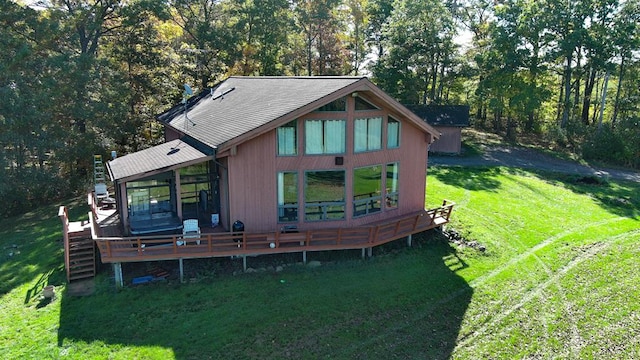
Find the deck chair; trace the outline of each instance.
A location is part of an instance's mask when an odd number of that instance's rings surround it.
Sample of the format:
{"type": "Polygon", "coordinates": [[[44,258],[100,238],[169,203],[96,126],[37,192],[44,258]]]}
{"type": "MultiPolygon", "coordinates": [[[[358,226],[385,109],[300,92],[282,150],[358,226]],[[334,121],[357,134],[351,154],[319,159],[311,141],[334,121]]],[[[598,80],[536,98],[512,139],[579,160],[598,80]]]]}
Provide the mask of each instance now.
{"type": "Polygon", "coordinates": [[[104,200],[110,197],[107,189],[107,185],[103,183],[99,183],[94,185],[96,186],[94,187],[96,200],[99,204],[104,200]]]}
{"type": "Polygon", "coordinates": [[[199,246],[201,240],[199,240],[201,232],[198,223],[198,219],[188,219],[183,221],[183,235],[182,237],[183,241],[177,241],[177,245],[181,246],[182,245],[186,245],[187,239],[192,238],[197,238],[196,242],[199,246]]]}

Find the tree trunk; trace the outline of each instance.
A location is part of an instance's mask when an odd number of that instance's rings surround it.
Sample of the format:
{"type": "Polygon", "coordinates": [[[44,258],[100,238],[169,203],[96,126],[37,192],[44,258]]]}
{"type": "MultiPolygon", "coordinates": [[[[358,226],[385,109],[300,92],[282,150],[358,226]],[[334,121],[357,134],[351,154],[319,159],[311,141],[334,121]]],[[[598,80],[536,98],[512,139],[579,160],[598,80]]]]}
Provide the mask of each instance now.
{"type": "Polygon", "coordinates": [[[581,118],[583,123],[586,125],[589,125],[589,111],[591,103],[591,98],[596,76],[596,70],[592,65],[589,70],[589,76],[585,85],[585,89],[583,103],[581,118]]]}
{"type": "Polygon", "coordinates": [[[577,108],[580,101],[580,89],[581,79],[582,75],[581,68],[582,67],[580,59],[582,54],[580,48],[576,51],[578,52],[576,62],[576,66],[574,69],[574,73],[576,77],[575,82],[575,86],[574,103],[573,108],[577,108]]]}
{"type": "Polygon", "coordinates": [[[442,104],[442,96],[444,84],[444,80],[445,66],[443,63],[440,67],[440,74],[439,78],[440,78],[438,85],[438,89],[436,93],[436,100],[438,104],[442,104]]]}
{"type": "Polygon", "coordinates": [[[602,128],[603,117],[606,103],[606,99],[607,91],[609,76],[609,72],[607,71],[605,75],[604,85],[603,86],[601,104],[600,115],[598,125],[598,132],[600,132],[602,128]]]}
{"type": "Polygon", "coordinates": [[[564,106],[561,125],[561,128],[566,128],[569,118],[571,103],[571,77],[572,73],[571,62],[571,54],[568,54],[566,58],[564,86],[564,106]]]}
{"type": "Polygon", "coordinates": [[[307,75],[310,76],[312,75],[312,46],[313,38],[310,33],[311,29],[307,35],[307,63],[307,75]]]}
{"type": "Polygon", "coordinates": [[[506,136],[507,140],[511,141],[515,141],[516,139],[515,123],[513,120],[510,112],[509,111],[507,117],[506,132],[506,136]]]}
{"type": "MultiPolygon", "coordinates": [[[[562,118],[562,107],[564,95],[564,86],[561,86],[557,103],[556,116],[556,120],[558,124],[561,124],[562,118]]],[[[561,76],[561,83],[564,84],[564,76],[565,75],[561,76]]]]}
{"type": "MultiPolygon", "coordinates": [[[[592,114],[591,121],[591,123],[595,124],[596,122],[597,117],[599,109],[599,104],[600,103],[596,102],[593,107],[594,107],[592,114]]],[[[597,78],[594,83],[595,83],[594,88],[595,86],[595,98],[598,99],[600,98],[600,78],[597,78]]]]}
{"type": "Polygon", "coordinates": [[[431,77],[430,91],[429,100],[430,98],[430,103],[434,102],[435,98],[436,87],[437,75],[437,63],[438,59],[437,54],[432,54],[431,59],[430,73],[431,77]]]}
{"type": "Polygon", "coordinates": [[[617,117],[619,108],[619,104],[621,89],[621,85],[623,80],[625,60],[627,58],[624,56],[622,56],[620,65],[619,69],[619,73],[617,86],[615,98],[614,107],[611,123],[611,127],[614,128],[617,120],[617,117]]]}

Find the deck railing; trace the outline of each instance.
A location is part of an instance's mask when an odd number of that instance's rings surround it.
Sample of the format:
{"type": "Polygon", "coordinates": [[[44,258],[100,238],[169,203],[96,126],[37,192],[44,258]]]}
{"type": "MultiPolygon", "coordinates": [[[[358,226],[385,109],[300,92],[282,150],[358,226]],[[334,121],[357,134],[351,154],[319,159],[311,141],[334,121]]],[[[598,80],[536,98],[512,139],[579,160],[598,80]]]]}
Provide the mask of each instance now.
{"type": "Polygon", "coordinates": [[[61,220],[63,227],[63,233],[62,231],[63,236],[64,256],[66,274],[66,278],[69,279],[70,260],[69,259],[69,220],[67,208],[64,206],[60,206],[58,216],[61,220]]]}
{"type": "Polygon", "coordinates": [[[266,232],[260,233],[238,232],[212,233],[184,236],[180,235],[162,236],[110,237],[100,237],[97,233],[99,226],[92,226],[92,235],[97,244],[103,262],[108,263],[215,257],[253,255],[298,252],[332,250],[367,249],[448,223],[454,203],[444,201],[441,207],[412,214],[361,227],[310,230],[297,232],[266,232]]]}

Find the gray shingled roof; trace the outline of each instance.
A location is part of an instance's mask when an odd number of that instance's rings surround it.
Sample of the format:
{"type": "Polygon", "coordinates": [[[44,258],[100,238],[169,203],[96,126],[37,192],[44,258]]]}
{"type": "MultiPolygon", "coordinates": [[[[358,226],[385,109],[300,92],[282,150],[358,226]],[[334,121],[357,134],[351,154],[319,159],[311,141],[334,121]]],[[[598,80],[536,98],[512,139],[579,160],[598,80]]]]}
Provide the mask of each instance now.
{"type": "Polygon", "coordinates": [[[364,78],[365,77],[230,77],[214,89],[213,96],[207,90],[193,98],[187,104],[187,120],[181,104],[158,116],[160,121],[212,147],[218,147],[226,142],[323,98],[364,78]]]}
{"type": "Polygon", "coordinates": [[[429,124],[433,126],[442,126],[465,127],[469,126],[469,115],[470,107],[466,105],[404,105],[429,124]]]}
{"type": "Polygon", "coordinates": [[[175,140],[123,156],[107,162],[107,166],[112,181],[126,178],[137,175],[145,174],[152,171],[156,171],[170,168],[185,163],[206,159],[208,156],[196,149],[180,140],[175,140]]]}

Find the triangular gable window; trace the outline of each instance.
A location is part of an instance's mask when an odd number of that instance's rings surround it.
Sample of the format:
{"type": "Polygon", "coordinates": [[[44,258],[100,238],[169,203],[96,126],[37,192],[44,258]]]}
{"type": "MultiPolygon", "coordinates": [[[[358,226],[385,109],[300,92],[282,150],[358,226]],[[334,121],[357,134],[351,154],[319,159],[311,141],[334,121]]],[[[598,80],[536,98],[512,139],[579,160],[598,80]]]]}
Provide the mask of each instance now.
{"type": "Polygon", "coordinates": [[[361,110],[378,110],[379,108],[365,100],[359,97],[355,97],[355,109],[356,111],[361,110]]]}
{"type": "Polygon", "coordinates": [[[329,112],[346,111],[346,99],[347,98],[344,97],[337,99],[332,102],[322,106],[317,109],[316,111],[321,112],[329,112]]]}

